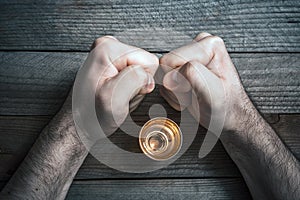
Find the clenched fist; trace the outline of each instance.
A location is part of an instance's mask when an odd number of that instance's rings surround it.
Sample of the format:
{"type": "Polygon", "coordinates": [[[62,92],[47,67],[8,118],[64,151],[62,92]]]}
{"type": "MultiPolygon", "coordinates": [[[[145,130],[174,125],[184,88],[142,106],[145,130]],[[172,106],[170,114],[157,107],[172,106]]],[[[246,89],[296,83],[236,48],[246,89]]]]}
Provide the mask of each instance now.
{"type": "Polygon", "coordinates": [[[87,63],[90,65],[97,65],[97,67],[101,69],[101,75],[97,85],[96,98],[96,109],[99,122],[101,127],[106,135],[112,134],[124,121],[129,112],[135,109],[141,101],[144,95],[151,92],[154,89],[155,85],[153,77],[159,64],[158,58],[154,55],[142,49],[124,44],[119,41],[115,38],[111,36],[106,36],[96,40],[93,45],[93,49],[90,55],[92,57],[91,62],[87,63]]]}
{"type": "Polygon", "coordinates": [[[210,119],[216,119],[223,114],[225,119],[224,129],[229,130],[238,127],[240,117],[245,104],[251,105],[250,108],[254,108],[245,92],[241,83],[237,72],[229,56],[223,41],[220,37],[214,36],[208,33],[200,33],[191,43],[170,52],[164,55],[160,58],[160,63],[166,74],[163,81],[165,87],[161,91],[162,95],[174,109],[181,110],[187,108],[194,117],[200,120],[200,124],[207,128],[209,124],[210,119]],[[183,102],[181,105],[177,102],[183,102]]]}

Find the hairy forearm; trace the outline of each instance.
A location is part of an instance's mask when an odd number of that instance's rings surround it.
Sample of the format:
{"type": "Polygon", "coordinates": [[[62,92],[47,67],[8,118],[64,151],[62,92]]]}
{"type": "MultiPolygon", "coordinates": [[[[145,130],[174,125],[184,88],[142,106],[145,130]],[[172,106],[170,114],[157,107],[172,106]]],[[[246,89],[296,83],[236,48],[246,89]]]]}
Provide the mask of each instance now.
{"type": "Polygon", "coordinates": [[[72,117],[70,95],[63,107],[59,112],[42,132],[27,156],[13,176],[5,187],[1,192],[0,196],[6,199],[64,199],[76,173],[87,155],[88,152],[77,135],[72,117]]]}
{"type": "Polygon", "coordinates": [[[300,167],[299,162],[286,147],[271,127],[259,114],[254,107],[249,106],[242,113],[240,124],[235,130],[224,132],[221,138],[221,140],[225,148],[240,170],[247,184],[254,199],[297,199],[300,195],[300,167]]]}

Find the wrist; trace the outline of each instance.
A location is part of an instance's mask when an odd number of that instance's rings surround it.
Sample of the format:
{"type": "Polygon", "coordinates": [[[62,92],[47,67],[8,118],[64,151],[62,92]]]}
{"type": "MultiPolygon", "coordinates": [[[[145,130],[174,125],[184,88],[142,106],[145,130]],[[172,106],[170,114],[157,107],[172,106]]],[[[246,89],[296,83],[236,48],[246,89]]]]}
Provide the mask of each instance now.
{"type": "Polygon", "coordinates": [[[66,145],[63,147],[71,151],[77,152],[76,155],[83,153],[84,155],[86,151],[87,151],[78,134],[77,133],[75,125],[73,118],[72,109],[72,90],[71,90],[68,95],[62,107],[59,111],[54,117],[48,125],[48,130],[46,134],[54,140],[54,141],[58,142],[62,142],[66,145]]]}
{"type": "Polygon", "coordinates": [[[259,113],[245,92],[242,93],[244,94],[240,95],[239,94],[240,98],[236,98],[232,103],[231,101],[231,105],[226,116],[226,120],[225,124],[224,129],[225,132],[229,132],[236,133],[244,131],[244,130],[249,128],[249,126],[255,126],[253,125],[257,123],[255,122],[261,118],[261,117],[259,113]]]}

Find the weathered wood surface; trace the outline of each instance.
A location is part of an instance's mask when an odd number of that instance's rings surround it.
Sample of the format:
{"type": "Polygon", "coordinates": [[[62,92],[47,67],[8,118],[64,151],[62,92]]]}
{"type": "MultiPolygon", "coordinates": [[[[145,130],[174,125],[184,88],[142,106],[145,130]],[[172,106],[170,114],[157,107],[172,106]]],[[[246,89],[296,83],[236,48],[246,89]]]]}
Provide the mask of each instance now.
{"type": "MultiPolygon", "coordinates": [[[[251,199],[248,189],[241,178],[212,178],[208,179],[169,179],[129,180],[124,179],[122,180],[91,180],[79,181],[75,180],[72,184],[66,199],[74,200],[79,199],[81,200],[110,199],[138,200],[143,199],[159,199],[163,200],[168,199],[185,199],[203,199],[207,200],[212,199],[212,200],[219,199],[225,200],[226,199],[231,199],[244,200],[251,199]]],[[[0,189],[4,186],[6,182],[0,180],[0,189]]]]}
{"type": "Polygon", "coordinates": [[[13,173],[17,168],[26,155],[29,150],[32,146],[41,131],[51,119],[51,117],[41,116],[37,117],[29,116],[20,116],[16,117],[12,116],[0,116],[0,176],[0,180],[7,180],[13,173]]]}
{"type": "MultiPolygon", "coordinates": [[[[267,116],[268,120],[297,158],[300,159],[300,115],[287,115],[281,113],[300,113],[300,25],[300,1],[293,0],[289,1],[254,1],[248,0],[241,2],[237,0],[224,1],[194,0],[163,1],[151,0],[146,1],[132,0],[127,1],[111,0],[100,1],[96,0],[79,1],[73,0],[36,1],[2,0],[0,4],[0,151],[0,190],[12,175],[44,127],[59,109],[73,83],[77,71],[84,61],[87,52],[93,40],[104,35],[113,35],[122,41],[158,53],[165,52],[189,42],[198,32],[205,31],[221,36],[225,41],[247,92],[258,109],[264,113],[280,113],[267,116]]],[[[205,133],[201,128],[194,142],[188,151],[174,163],[167,167],[157,171],[143,174],[122,173],[105,166],[89,155],[77,174],[68,195],[68,199],[233,199],[251,199],[248,190],[237,168],[219,143],[206,158],[199,160],[197,154],[205,133]]],[[[141,106],[132,116],[137,123],[143,123],[147,118],[148,108],[154,103],[162,104],[173,120],[178,120],[180,115],[169,107],[156,91],[147,96],[141,106]]],[[[133,139],[119,132],[110,138],[121,147],[135,151],[139,148],[128,141],[133,139]]]]}
{"type": "Polygon", "coordinates": [[[121,41],[157,52],[169,50],[185,43],[201,31],[211,32],[224,38],[228,47],[229,51],[250,52],[300,52],[300,39],[299,12],[300,4],[299,0],[281,1],[276,0],[262,1],[256,1],[248,0],[241,2],[237,0],[223,1],[198,0],[162,1],[152,0],[146,1],[134,0],[126,1],[112,0],[100,1],[96,0],[80,1],[72,0],[62,1],[58,0],[50,1],[41,1],[29,0],[21,2],[17,0],[1,0],[0,5],[0,25],[1,29],[0,40],[0,50],[58,50],[87,51],[95,38],[108,34],[117,36],[121,41]]]}
{"type": "MultiPolygon", "coordinates": [[[[23,52],[0,52],[0,115],[52,115],[58,111],[73,83],[77,70],[82,64],[86,57],[86,53],[23,52]]],[[[231,56],[237,68],[245,88],[253,102],[261,112],[268,113],[300,113],[300,104],[299,100],[300,94],[300,54],[245,54],[233,53],[231,56]]],[[[155,98],[160,98],[158,94],[150,94],[155,98]]],[[[149,97],[149,104],[153,98],[149,97]]],[[[161,103],[165,102],[162,99],[161,103]]]]}
{"type": "MultiPolygon", "coordinates": [[[[99,179],[138,178],[171,178],[186,177],[191,178],[216,177],[239,177],[241,176],[237,168],[226,153],[223,147],[218,143],[210,154],[205,158],[200,160],[198,157],[198,152],[205,133],[204,129],[200,128],[194,142],[186,153],[174,163],[167,167],[150,173],[138,174],[124,173],[110,168],[101,163],[89,155],[81,167],[76,176],[76,180],[83,179],[99,179]]],[[[38,135],[51,118],[43,116],[37,116],[33,117],[27,116],[0,116],[0,151],[0,181],[7,181],[16,169],[18,165],[23,159],[38,135]]],[[[300,137],[299,133],[300,127],[300,115],[270,115],[265,117],[285,143],[298,159],[300,159],[300,137]]],[[[119,132],[111,137],[111,141],[123,148],[134,151],[139,147],[136,145],[132,145],[133,138],[119,132]]],[[[176,120],[176,116],[171,117],[176,120]]],[[[142,119],[136,123],[142,122],[142,119]]]]}
{"type": "Polygon", "coordinates": [[[156,199],[165,200],[174,199],[178,200],[197,199],[213,200],[218,199],[231,199],[244,200],[251,199],[248,189],[241,178],[224,178],[220,179],[165,179],[135,180],[114,180],[80,181],[74,181],[66,198],[72,200],[77,200],[112,199],[136,200],[145,199],[156,199]]]}

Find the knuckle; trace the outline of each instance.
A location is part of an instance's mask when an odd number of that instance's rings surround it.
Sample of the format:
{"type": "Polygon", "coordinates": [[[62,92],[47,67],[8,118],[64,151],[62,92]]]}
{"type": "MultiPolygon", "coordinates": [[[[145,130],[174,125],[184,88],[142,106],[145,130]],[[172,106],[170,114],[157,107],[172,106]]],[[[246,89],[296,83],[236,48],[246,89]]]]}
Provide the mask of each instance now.
{"type": "Polygon", "coordinates": [[[177,57],[173,55],[175,55],[173,51],[172,51],[168,53],[167,53],[160,57],[159,62],[159,64],[167,66],[171,66],[173,63],[172,61],[177,57]]]}
{"type": "Polygon", "coordinates": [[[101,37],[94,40],[94,46],[97,46],[106,40],[106,38],[105,37],[101,37]]]}
{"type": "Polygon", "coordinates": [[[222,38],[218,36],[211,36],[209,39],[210,43],[213,45],[224,45],[224,42],[222,38]]]}
{"type": "Polygon", "coordinates": [[[94,40],[94,46],[97,46],[104,42],[106,42],[113,39],[115,37],[111,36],[107,35],[107,36],[100,37],[94,40]]]}
{"type": "Polygon", "coordinates": [[[197,73],[197,71],[196,67],[197,61],[189,61],[188,63],[187,61],[186,68],[186,74],[189,78],[190,77],[197,73]]]}
{"type": "Polygon", "coordinates": [[[167,63],[168,55],[169,54],[164,54],[164,55],[160,57],[159,62],[161,64],[166,64],[167,63]]]}
{"type": "Polygon", "coordinates": [[[194,73],[196,70],[196,66],[200,63],[196,60],[192,60],[188,62],[188,66],[189,70],[193,70],[194,73]]]}
{"type": "Polygon", "coordinates": [[[206,32],[202,32],[200,33],[196,36],[194,40],[196,40],[198,42],[202,39],[206,37],[211,36],[211,34],[206,32]]]}
{"type": "Polygon", "coordinates": [[[151,53],[152,59],[154,64],[158,66],[160,62],[160,61],[156,55],[152,54],[151,53]]]}

